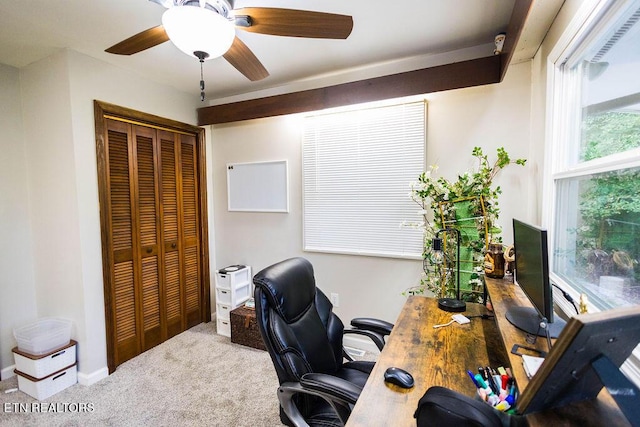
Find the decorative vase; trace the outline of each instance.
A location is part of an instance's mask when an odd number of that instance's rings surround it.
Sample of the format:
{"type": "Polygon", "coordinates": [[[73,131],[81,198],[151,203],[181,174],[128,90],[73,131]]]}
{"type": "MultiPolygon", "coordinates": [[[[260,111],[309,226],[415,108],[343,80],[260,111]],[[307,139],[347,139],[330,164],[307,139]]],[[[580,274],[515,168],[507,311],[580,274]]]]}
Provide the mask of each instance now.
{"type": "Polygon", "coordinates": [[[495,278],[502,279],[505,273],[505,263],[503,249],[502,244],[498,243],[490,243],[489,248],[485,256],[485,260],[484,265],[485,275],[491,278],[495,278]]]}

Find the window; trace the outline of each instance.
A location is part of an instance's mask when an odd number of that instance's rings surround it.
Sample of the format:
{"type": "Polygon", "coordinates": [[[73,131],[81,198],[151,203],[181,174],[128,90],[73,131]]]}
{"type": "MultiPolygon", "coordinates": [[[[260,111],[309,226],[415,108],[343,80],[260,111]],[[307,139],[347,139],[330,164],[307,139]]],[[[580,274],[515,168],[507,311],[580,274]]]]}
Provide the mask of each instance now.
{"type": "Polygon", "coordinates": [[[640,0],[600,2],[597,17],[587,29],[576,37],[578,41],[556,65],[556,100],[553,116],[560,119],[555,122],[552,153],[554,157],[553,177],[555,202],[553,224],[554,235],[553,274],[559,281],[588,296],[590,302],[599,309],[604,309],[640,303],[640,78],[640,0]]]}
{"type": "Polygon", "coordinates": [[[304,250],[313,251],[394,257],[420,258],[422,253],[422,234],[420,230],[399,226],[406,221],[418,221],[420,217],[415,204],[409,197],[410,182],[415,181],[425,166],[426,103],[422,101],[412,103],[325,114],[307,117],[304,124],[303,156],[304,206],[304,250]]]}

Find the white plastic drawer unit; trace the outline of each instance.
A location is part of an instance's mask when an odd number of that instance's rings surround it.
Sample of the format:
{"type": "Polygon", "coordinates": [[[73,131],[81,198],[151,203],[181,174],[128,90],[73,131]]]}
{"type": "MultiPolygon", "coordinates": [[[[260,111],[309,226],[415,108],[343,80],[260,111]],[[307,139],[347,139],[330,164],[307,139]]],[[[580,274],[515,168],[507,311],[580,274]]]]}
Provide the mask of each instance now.
{"type": "Polygon", "coordinates": [[[230,290],[222,288],[216,289],[216,302],[221,304],[228,305],[233,309],[243,303],[251,297],[251,283],[247,283],[235,289],[230,290]]]}
{"type": "Polygon", "coordinates": [[[251,283],[248,283],[235,289],[236,306],[244,302],[251,297],[251,283]]]}
{"type": "Polygon", "coordinates": [[[216,271],[215,285],[216,285],[215,295],[216,299],[216,313],[218,334],[230,336],[230,312],[250,299],[252,295],[252,284],[251,267],[243,265],[232,265],[216,271]]]}
{"type": "Polygon", "coordinates": [[[249,266],[234,265],[218,270],[216,277],[216,287],[230,289],[235,286],[250,282],[251,278],[251,270],[249,266]]]}
{"type": "Polygon", "coordinates": [[[222,304],[228,305],[231,304],[232,298],[232,291],[228,289],[221,288],[217,288],[219,289],[216,289],[216,301],[222,304]]]}
{"type": "Polygon", "coordinates": [[[230,312],[232,309],[230,305],[228,304],[217,303],[216,306],[217,306],[216,310],[217,318],[227,320],[231,319],[230,318],[230,312]]]}
{"type": "Polygon", "coordinates": [[[217,321],[217,334],[229,337],[231,336],[231,329],[230,320],[227,320],[218,318],[217,321]]]}

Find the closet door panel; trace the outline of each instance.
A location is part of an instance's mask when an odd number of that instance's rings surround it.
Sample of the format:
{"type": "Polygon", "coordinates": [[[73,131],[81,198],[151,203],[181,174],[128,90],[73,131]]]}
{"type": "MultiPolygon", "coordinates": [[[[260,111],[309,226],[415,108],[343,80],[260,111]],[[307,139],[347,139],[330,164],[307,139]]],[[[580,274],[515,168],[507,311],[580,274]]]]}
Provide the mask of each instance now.
{"type": "Polygon", "coordinates": [[[108,209],[111,228],[111,242],[113,265],[111,269],[111,300],[114,306],[112,321],[115,335],[114,356],[117,364],[122,363],[140,352],[140,343],[138,337],[138,326],[136,310],[137,300],[135,289],[135,270],[133,258],[134,246],[133,230],[134,226],[132,206],[133,194],[133,186],[130,173],[131,164],[130,139],[130,126],[122,122],[107,120],[108,182],[109,205],[108,209]]]}
{"type": "Polygon", "coordinates": [[[184,239],[191,244],[197,244],[198,226],[197,203],[197,185],[195,147],[195,138],[192,136],[180,135],[181,143],[181,169],[182,175],[183,213],[184,217],[183,221],[184,233],[184,239]]]}
{"type": "Polygon", "coordinates": [[[133,126],[136,163],[137,202],[135,206],[137,213],[137,234],[139,242],[139,271],[140,283],[137,289],[139,293],[141,328],[143,332],[142,349],[146,350],[162,342],[161,299],[162,294],[160,276],[161,267],[158,261],[158,253],[159,249],[158,240],[160,220],[158,215],[159,203],[154,151],[156,131],[147,127],[133,126]]]}
{"type": "Polygon", "coordinates": [[[160,292],[158,284],[159,283],[158,262],[157,255],[142,258],[142,267],[141,284],[143,312],[144,336],[144,351],[162,342],[162,338],[160,316],[160,292]]]}
{"type": "Polygon", "coordinates": [[[188,135],[180,135],[180,151],[182,195],[184,263],[185,269],[185,290],[186,306],[187,328],[199,323],[202,317],[201,313],[202,301],[199,262],[198,229],[199,225],[198,210],[198,184],[196,172],[196,156],[195,137],[188,135]]]}
{"type": "Polygon", "coordinates": [[[185,330],[185,326],[186,322],[183,321],[183,310],[181,300],[180,272],[178,250],[165,253],[165,276],[166,292],[167,332],[168,338],[176,335],[185,330]]]}
{"type": "Polygon", "coordinates": [[[133,247],[132,228],[131,191],[129,169],[128,129],[125,124],[109,121],[108,138],[109,169],[110,177],[109,181],[110,199],[110,212],[112,232],[112,247],[114,251],[131,251],[133,247]]]}
{"type": "Polygon", "coordinates": [[[140,346],[137,331],[134,284],[133,265],[133,261],[126,261],[115,264],[114,269],[114,290],[115,296],[113,300],[116,308],[115,313],[116,341],[116,363],[119,364],[135,356],[140,353],[140,346]]]}
{"type": "Polygon", "coordinates": [[[190,327],[200,323],[200,294],[198,260],[198,250],[196,246],[192,246],[185,250],[185,280],[186,284],[185,288],[186,298],[187,323],[189,328],[190,327]]]}
{"type": "Polygon", "coordinates": [[[178,244],[179,228],[177,182],[176,157],[176,134],[165,131],[158,131],[158,138],[160,142],[161,160],[162,199],[163,232],[164,234],[165,244],[178,244]]]}
{"type": "Polygon", "coordinates": [[[167,332],[168,338],[186,330],[184,299],[182,272],[180,257],[181,243],[179,238],[181,231],[181,227],[179,205],[177,155],[177,134],[166,131],[158,131],[158,138],[160,146],[161,167],[162,227],[164,254],[165,305],[167,332]]]}

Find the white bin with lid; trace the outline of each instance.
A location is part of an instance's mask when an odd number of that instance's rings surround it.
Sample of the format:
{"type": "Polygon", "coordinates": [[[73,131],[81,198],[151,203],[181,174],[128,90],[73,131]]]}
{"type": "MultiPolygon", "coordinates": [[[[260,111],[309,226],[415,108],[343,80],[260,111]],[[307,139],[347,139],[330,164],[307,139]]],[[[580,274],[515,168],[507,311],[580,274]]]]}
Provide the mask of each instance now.
{"type": "Polygon", "coordinates": [[[70,343],[72,322],[66,319],[54,318],[43,318],[21,327],[15,328],[13,332],[18,345],[18,350],[35,355],[40,355],[49,353],[70,343]]]}

